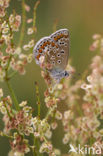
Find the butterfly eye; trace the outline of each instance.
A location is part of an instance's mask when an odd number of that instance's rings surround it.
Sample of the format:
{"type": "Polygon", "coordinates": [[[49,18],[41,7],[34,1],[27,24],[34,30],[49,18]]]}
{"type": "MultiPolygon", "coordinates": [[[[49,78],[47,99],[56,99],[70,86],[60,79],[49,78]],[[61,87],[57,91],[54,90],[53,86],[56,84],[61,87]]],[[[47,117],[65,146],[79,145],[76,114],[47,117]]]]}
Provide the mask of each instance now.
{"type": "Polygon", "coordinates": [[[69,76],[69,73],[66,71],[65,70],[64,76],[67,77],[69,76]]]}
{"type": "Polygon", "coordinates": [[[61,60],[58,60],[57,63],[60,64],[61,64],[61,60]]]}

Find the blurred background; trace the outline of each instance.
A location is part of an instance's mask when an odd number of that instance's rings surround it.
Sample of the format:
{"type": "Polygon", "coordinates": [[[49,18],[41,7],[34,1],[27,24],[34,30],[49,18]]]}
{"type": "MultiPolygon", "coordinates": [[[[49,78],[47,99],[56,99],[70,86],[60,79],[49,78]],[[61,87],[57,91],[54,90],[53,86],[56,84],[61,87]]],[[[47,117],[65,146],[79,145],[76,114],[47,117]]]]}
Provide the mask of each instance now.
{"type": "MultiPolygon", "coordinates": [[[[65,28],[69,29],[70,33],[70,59],[72,60],[71,65],[75,67],[77,72],[83,73],[88,67],[91,61],[91,58],[95,55],[94,51],[93,53],[89,51],[89,46],[91,45],[92,41],[92,35],[96,33],[103,33],[103,0],[87,0],[85,1],[81,0],[75,1],[77,0],[41,0],[39,6],[37,10],[37,18],[36,23],[37,29],[37,33],[35,37],[37,42],[41,37],[42,37],[50,35],[53,31],[53,23],[57,18],[58,22],[57,29],[64,28],[65,28]]],[[[36,110],[37,110],[35,93],[35,89],[34,82],[37,81],[39,85],[40,95],[42,105],[41,108],[41,113],[42,117],[44,117],[47,110],[44,103],[44,92],[46,88],[45,82],[41,76],[40,69],[35,63],[35,61],[34,61],[26,67],[27,73],[26,71],[26,75],[22,76],[21,76],[17,74],[11,81],[11,83],[16,94],[19,102],[24,101],[22,100],[27,100],[29,105],[33,105],[31,106],[35,109],[34,114],[35,115],[37,114],[36,110]]],[[[63,130],[59,128],[58,128],[56,132],[54,134],[52,139],[54,144],[56,148],[60,148],[63,152],[64,154],[68,149],[68,147],[62,145],[63,130]]],[[[0,137],[0,156],[4,156],[8,155],[6,154],[9,150],[9,144],[7,139],[5,138],[0,137]]],[[[21,1],[23,0],[12,0],[8,9],[9,14],[10,12],[11,14],[14,8],[18,14],[21,14],[22,10],[21,9],[21,1]]],[[[30,0],[28,1],[26,0],[26,4],[30,5],[31,9],[29,13],[27,13],[27,18],[31,18],[33,15],[33,7],[36,1],[37,0],[30,0]]],[[[9,91],[4,83],[0,83],[0,88],[3,87],[5,94],[6,95],[4,96],[9,95],[9,91]]],[[[25,37],[23,43],[27,44],[30,38],[25,33],[25,37]]],[[[15,37],[15,41],[19,41],[19,33],[16,33],[15,37]]],[[[0,120],[0,129],[4,128],[3,127],[3,122],[2,124],[0,120]]],[[[65,110],[65,106],[63,104],[61,109],[65,110]]],[[[30,27],[30,24],[27,24],[27,28],[30,27]]],[[[3,117],[1,116],[0,116],[1,119],[3,117]]]]}

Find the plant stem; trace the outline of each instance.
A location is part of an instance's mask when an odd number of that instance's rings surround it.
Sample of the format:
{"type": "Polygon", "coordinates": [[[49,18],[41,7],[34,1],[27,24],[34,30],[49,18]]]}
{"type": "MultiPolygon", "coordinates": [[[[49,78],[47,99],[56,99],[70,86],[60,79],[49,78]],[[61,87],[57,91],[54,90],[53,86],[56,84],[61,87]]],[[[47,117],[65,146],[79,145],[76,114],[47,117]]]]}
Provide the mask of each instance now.
{"type": "Polygon", "coordinates": [[[35,4],[34,9],[33,22],[33,27],[35,33],[35,31],[36,19],[36,10],[38,6],[40,3],[40,1],[38,0],[35,4]]]}
{"type": "Polygon", "coordinates": [[[10,118],[11,118],[11,114],[10,114],[6,104],[4,101],[4,104],[8,115],[9,117],[10,118]]]}
{"type": "Polygon", "coordinates": [[[21,47],[23,41],[25,28],[26,21],[26,17],[25,4],[25,0],[22,0],[22,22],[21,33],[18,45],[18,47],[21,47]]]}
{"type": "Polygon", "coordinates": [[[39,92],[39,88],[37,82],[35,82],[36,94],[37,99],[38,111],[38,117],[40,120],[40,101],[39,92]]]}
{"type": "MultiPolygon", "coordinates": [[[[36,149],[35,147],[33,151],[34,155],[35,156],[37,156],[36,149]]],[[[36,139],[33,134],[34,146],[36,145],[36,139]]]]}
{"type": "Polygon", "coordinates": [[[6,137],[10,139],[13,139],[13,136],[10,136],[0,131],[1,133],[0,137],[1,136],[2,136],[6,137]]]}
{"type": "Polygon", "coordinates": [[[13,99],[16,110],[19,111],[20,110],[18,102],[15,94],[8,80],[6,80],[7,85],[11,95],[12,99],[13,99]]]}
{"type": "Polygon", "coordinates": [[[34,148],[34,156],[37,156],[37,154],[34,148]]]}
{"type": "Polygon", "coordinates": [[[38,138],[34,138],[36,137],[33,135],[34,143],[34,147],[35,147],[33,152],[34,156],[41,156],[44,155],[39,152],[40,145],[40,142],[38,138]]]}

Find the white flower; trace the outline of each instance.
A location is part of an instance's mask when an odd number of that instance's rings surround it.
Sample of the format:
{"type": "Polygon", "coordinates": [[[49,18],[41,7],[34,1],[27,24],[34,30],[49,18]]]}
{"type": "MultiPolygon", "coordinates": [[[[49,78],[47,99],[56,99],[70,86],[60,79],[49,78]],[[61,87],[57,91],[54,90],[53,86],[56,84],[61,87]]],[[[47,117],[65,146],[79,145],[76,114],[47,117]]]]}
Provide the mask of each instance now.
{"type": "Polygon", "coordinates": [[[19,57],[21,59],[25,59],[27,56],[24,54],[20,54],[19,57]]]}
{"type": "Polygon", "coordinates": [[[25,152],[26,153],[30,152],[30,148],[26,147],[25,152]]]}
{"type": "Polygon", "coordinates": [[[54,152],[56,156],[61,155],[61,153],[59,149],[54,149],[54,152]]]}
{"type": "Polygon", "coordinates": [[[4,28],[2,32],[4,34],[8,33],[9,29],[8,27],[6,28],[4,28]]]}
{"type": "Polygon", "coordinates": [[[11,14],[9,18],[9,22],[12,23],[14,22],[14,18],[15,19],[13,14],[11,14]]]}
{"type": "Polygon", "coordinates": [[[19,47],[17,47],[15,51],[15,52],[18,56],[21,52],[21,48],[19,47]]]}
{"type": "Polygon", "coordinates": [[[4,21],[1,26],[2,29],[7,28],[8,28],[8,23],[7,25],[6,21],[4,21]]]}
{"type": "Polygon", "coordinates": [[[32,62],[33,58],[33,54],[29,54],[27,57],[27,62],[30,63],[32,62]]]}
{"type": "Polygon", "coordinates": [[[33,28],[28,28],[27,34],[29,35],[33,34],[33,28]]]}
{"type": "Polygon", "coordinates": [[[56,111],[55,118],[59,120],[63,119],[62,118],[62,114],[58,111],[56,111]]]}
{"type": "Polygon", "coordinates": [[[21,16],[20,15],[16,15],[15,20],[16,18],[16,20],[21,22],[21,16]]]}
{"type": "Polygon", "coordinates": [[[2,0],[0,0],[0,7],[3,7],[4,3],[4,1],[2,0]]]}
{"type": "Polygon", "coordinates": [[[52,132],[49,130],[48,129],[45,133],[45,135],[49,140],[52,136],[52,132]]]}
{"type": "Polygon", "coordinates": [[[2,60],[1,62],[1,66],[4,67],[7,65],[7,60],[2,60]]]}
{"type": "Polygon", "coordinates": [[[23,48],[26,52],[27,51],[29,50],[29,46],[28,45],[24,45],[23,48]]]}
{"type": "Polygon", "coordinates": [[[51,127],[53,130],[57,128],[57,122],[53,122],[51,125],[51,127]]]}
{"type": "Polygon", "coordinates": [[[0,98],[3,97],[3,91],[1,87],[0,90],[0,98]]]}
{"type": "Polygon", "coordinates": [[[29,48],[32,48],[34,45],[34,40],[31,40],[28,44],[29,48]]]}
{"type": "Polygon", "coordinates": [[[31,18],[27,20],[27,22],[28,24],[32,22],[34,20],[31,18]]]}
{"type": "Polygon", "coordinates": [[[34,135],[37,139],[40,135],[40,133],[38,132],[34,132],[34,135]]]}
{"type": "Polygon", "coordinates": [[[23,108],[23,109],[25,112],[29,112],[32,108],[30,106],[26,106],[24,107],[23,108]]]}
{"type": "Polygon", "coordinates": [[[85,90],[87,90],[93,87],[91,86],[93,85],[89,85],[84,83],[84,84],[81,85],[81,88],[85,90]]]}
{"type": "Polygon", "coordinates": [[[60,85],[59,83],[58,88],[60,91],[63,87],[63,85],[61,84],[60,85]]]}
{"type": "Polygon", "coordinates": [[[0,107],[3,106],[3,102],[1,101],[0,103],[0,107]]]}
{"type": "Polygon", "coordinates": [[[22,101],[19,105],[20,107],[24,107],[27,103],[27,101],[22,101]]]}
{"type": "Polygon", "coordinates": [[[24,156],[24,153],[23,153],[16,151],[11,150],[8,155],[9,156],[24,156]]]}
{"type": "Polygon", "coordinates": [[[99,34],[94,34],[92,38],[95,40],[102,38],[101,37],[101,35],[99,34]]]}
{"type": "Polygon", "coordinates": [[[63,144],[67,144],[69,142],[69,138],[67,134],[66,133],[63,139],[63,144]]]}
{"type": "Polygon", "coordinates": [[[91,83],[93,81],[93,77],[90,75],[91,76],[87,76],[88,83],[89,81],[91,83]]]}
{"type": "Polygon", "coordinates": [[[33,128],[32,127],[28,127],[27,129],[29,133],[33,133],[33,128]]]}
{"type": "Polygon", "coordinates": [[[64,114],[64,118],[67,119],[70,117],[71,111],[72,110],[67,110],[69,111],[65,111],[64,114]]]}
{"type": "Polygon", "coordinates": [[[7,114],[6,108],[3,106],[2,107],[1,105],[0,110],[2,114],[7,114]]]}

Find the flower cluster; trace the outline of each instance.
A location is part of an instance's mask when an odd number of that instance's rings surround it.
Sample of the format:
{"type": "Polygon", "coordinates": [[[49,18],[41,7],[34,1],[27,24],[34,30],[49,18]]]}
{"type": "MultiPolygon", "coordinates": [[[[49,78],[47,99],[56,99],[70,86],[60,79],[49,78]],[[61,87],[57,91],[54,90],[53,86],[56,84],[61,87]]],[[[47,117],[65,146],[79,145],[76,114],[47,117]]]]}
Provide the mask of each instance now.
{"type": "MultiPolygon", "coordinates": [[[[21,74],[25,74],[25,68],[24,68],[27,63],[31,63],[31,62],[33,58],[33,54],[32,56],[31,51],[29,54],[25,54],[24,55],[23,50],[24,47],[24,50],[32,48],[34,45],[34,39],[31,39],[31,41],[29,41],[28,45],[24,45],[22,49],[22,47],[20,45],[22,41],[24,35],[22,33],[24,32],[21,32],[20,41],[21,42],[17,44],[19,45],[16,45],[17,43],[14,42],[15,38],[15,33],[19,31],[20,31],[20,25],[21,27],[21,31],[24,29],[24,24],[21,25],[21,15],[19,15],[15,12],[13,12],[13,13],[8,16],[9,15],[4,16],[0,19],[0,54],[0,81],[4,81],[6,78],[6,80],[11,78],[14,74],[15,73],[19,72],[21,74]],[[6,48],[1,48],[4,47],[6,48]]],[[[0,3],[0,12],[2,9],[4,15],[6,14],[6,12],[5,8],[7,8],[9,4],[9,1],[7,0],[1,0],[0,3]]],[[[25,19],[24,17],[23,21],[25,19]]],[[[24,4],[23,7],[24,9],[24,4]]],[[[1,11],[0,14],[1,16],[1,11]]],[[[26,22],[25,20],[24,22],[26,22]]]]}
{"type": "Polygon", "coordinates": [[[0,17],[4,17],[6,13],[6,9],[9,5],[10,0],[0,0],[0,17]]]}
{"type": "Polygon", "coordinates": [[[12,137],[14,137],[12,141],[10,141],[10,143],[12,150],[12,151],[16,152],[14,151],[18,151],[18,153],[23,153],[21,154],[27,153],[31,150],[28,148],[28,140],[27,139],[23,139],[23,137],[18,134],[16,133],[18,132],[14,133],[14,136],[12,137]]]}
{"type": "MultiPolygon", "coordinates": [[[[54,155],[52,154],[58,151],[58,150],[53,148],[53,145],[52,145],[50,140],[52,136],[52,130],[56,128],[57,126],[57,125],[56,121],[51,122],[51,126],[48,122],[49,119],[55,115],[55,117],[54,119],[58,120],[62,119],[62,116],[59,111],[56,110],[56,106],[52,107],[45,118],[41,120],[37,117],[33,117],[32,114],[32,107],[28,106],[26,101],[21,102],[19,105],[21,109],[18,112],[13,110],[12,105],[12,101],[10,97],[3,98],[3,92],[1,88],[0,91],[0,98],[2,99],[0,103],[0,112],[4,115],[3,120],[5,126],[4,127],[3,133],[1,133],[2,136],[6,136],[10,137],[10,143],[12,150],[12,152],[18,152],[22,154],[25,153],[29,152],[31,149],[36,150],[37,150],[35,146],[36,145],[31,146],[29,145],[28,140],[23,137],[33,135],[35,139],[41,142],[42,143],[40,147],[39,152],[42,153],[46,152],[51,155],[54,155]],[[11,131],[14,130],[15,130],[12,136],[11,135],[11,131]]],[[[10,151],[9,155],[11,153],[10,151]]]]}
{"type": "MultiPolygon", "coordinates": [[[[63,89],[61,94],[65,93],[64,95],[65,103],[67,104],[68,108],[64,113],[62,122],[64,127],[65,134],[63,139],[63,143],[66,144],[70,142],[71,142],[75,147],[77,142],[81,144],[81,145],[85,145],[89,143],[89,146],[93,146],[97,143],[99,145],[103,145],[103,139],[102,141],[103,131],[102,127],[103,111],[103,53],[102,42],[103,38],[98,34],[97,36],[97,34],[93,36],[94,41],[90,49],[91,50],[93,51],[98,49],[101,53],[93,57],[92,62],[90,66],[91,74],[87,75],[86,80],[77,81],[73,86],[68,85],[63,89]],[[84,96],[82,92],[80,91],[84,90],[84,96]],[[80,97],[79,93],[80,94],[82,95],[80,97]]],[[[103,151],[103,146],[101,148],[103,151]]],[[[68,84],[70,84],[69,81],[68,84]]]]}

